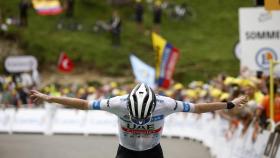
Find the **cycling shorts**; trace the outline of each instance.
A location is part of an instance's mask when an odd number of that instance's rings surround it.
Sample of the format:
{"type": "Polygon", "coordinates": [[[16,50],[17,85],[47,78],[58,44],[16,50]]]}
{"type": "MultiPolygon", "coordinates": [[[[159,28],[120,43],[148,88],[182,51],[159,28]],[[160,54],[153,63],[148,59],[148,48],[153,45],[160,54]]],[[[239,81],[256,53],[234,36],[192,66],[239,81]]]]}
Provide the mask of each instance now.
{"type": "Polygon", "coordinates": [[[142,151],[136,151],[128,149],[120,145],[119,145],[117,153],[116,158],[163,158],[163,152],[160,144],[157,145],[151,149],[146,150],[142,151]]]}

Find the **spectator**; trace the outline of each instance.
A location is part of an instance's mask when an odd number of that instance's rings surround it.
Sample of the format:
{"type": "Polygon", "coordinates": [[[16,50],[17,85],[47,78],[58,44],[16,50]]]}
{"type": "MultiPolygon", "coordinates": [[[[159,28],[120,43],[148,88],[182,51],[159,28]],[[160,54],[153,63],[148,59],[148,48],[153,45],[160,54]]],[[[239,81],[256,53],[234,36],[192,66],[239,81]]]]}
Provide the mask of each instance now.
{"type": "Polygon", "coordinates": [[[3,91],[4,77],[2,76],[0,76],[0,90],[1,94],[3,91]]]}
{"type": "Polygon", "coordinates": [[[32,69],[32,80],[33,80],[35,85],[38,86],[40,85],[40,78],[38,70],[34,69],[33,71],[32,69]]]}
{"type": "Polygon", "coordinates": [[[112,45],[115,46],[120,46],[121,42],[121,19],[117,11],[113,11],[112,15],[112,19],[110,21],[110,28],[112,36],[112,45]]]}
{"type": "Polygon", "coordinates": [[[90,100],[97,99],[97,94],[96,89],[92,86],[91,86],[87,88],[88,96],[87,95],[87,100],[90,100]]]}
{"type": "Polygon", "coordinates": [[[21,77],[22,85],[26,87],[32,86],[33,84],[32,76],[27,72],[25,72],[21,74],[21,77]]]}
{"type": "Polygon", "coordinates": [[[20,99],[19,95],[15,89],[14,88],[11,92],[11,103],[10,101],[11,105],[12,105],[16,108],[19,108],[21,103],[20,104],[20,99]]]}
{"type": "Polygon", "coordinates": [[[86,100],[87,99],[87,95],[88,95],[85,89],[86,88],[80,88],[78,91],[77,96],[78,98],[86,100]]]}
{"type": "Polygon", "coordinates": [[[161,3],[159,0],[157,0],[154,5],[153,18],[154,27],[154,31],[158,33],[160,32],[161,16],[162,16],[161,3]]]}
{"type": "Polygon", "coordinates": [[[264,97],[262,93],[257,89],[256,84],[249,80],[244,81],[246,82],[244,86],[243,85],[243,90],[245,94],[250,98],[248,98],[250,103],[251,100],[253,105],[253,101],[255,105],[255,106],[259,106],[260,105],[262,100],[263,100],[263,96],[264,97]]]}
{"type": "Polygon", "coordinates": [[[173,87],[174,91],[173,94],[173,98],[177,100],[183,101],[184,99],[184,97],[182,93],[183,87],[184,86],[180,83],[176,83],[173,87]]]}
{"type": "Polygon", "coordinates": [[[0,7],[0,34],[3,30],[4,32],[7,31],[7,26],[4,21],[4,17],[1,9],[0,7]]]}
{"type": "Polygon", "coordinates": [[[139,32],[143,32],[143,17],[144,9],[143,5],[142,0],[136,0],[135,9],[135,19],[137,26],[137,28],[139,32]]]}
{"type": "Polygon", "coordinates": [[[184,18],[187,12],[187,4],[185,3],[181,3],[183,4],[177,4],[172,8],[171,15],[172,19],[178,19],[176,20],[182,19],[184,18]]]}
{"type": "Polygon", "coordinates": [[[4,104],[5,107],[8,107],[11,103],[12,98],[11,93],[10,89],[9,91],[9,86],[10,85],[6,84],[5,83],[3,91],[2,96],[1,104],[4,104]]]}
{"type": "Polygon", "coordinates": [[[20,21],[19,20],[20,26],[27,26],[28,22],[28,9],[30,5],[28,1],[29,0],[21,0],[19,5],[20,21]]]}
{"type": "MultiPolygon", "coordinates": [[[[278,85],[276,83],[274,86],[274,113],[273,115],[275,123],[280,122],[280,89],[278,85]]],[[[258,112],[259,118],[261,115],[261,113],[264,113],[266,117],[266,119],[265,120],[269,118],[270,118],[270,97],[271,96],[267,95],[263,98],[261,105],[262,105],[262,110],[258,112]]]]}
{"type": "Polygon", "coordinates": [[[257,71],[256,77],[257,81],[258,85],[257,83],[257,88],[261,90],[260,91],[264,94],[267,94],[268,92],[268,90],[266,84],[267,79],[268,81],[269,76],[265,76],[262,71],[257,71]]]}
{"type": "Polygon", "coordinates": [[[28,92],[27,88],[23,87],[20,83],[17,87],[18,95],[20,99],[21,103],[22,104],[27,105],[28,103],[28,92]]]}
{"type": "Polygon", "coordinates": [[[3,14],[1,8],[0,9],[0,24],[4,22],[3,18],[3,14]]]}
{"type": "Polygon", "coordinates": [[[66,8],[65,6],[66,10],[66,17],[71,18],[73,18],[74,14],[74,10],[75,0],[66,0],[66,8]]]}

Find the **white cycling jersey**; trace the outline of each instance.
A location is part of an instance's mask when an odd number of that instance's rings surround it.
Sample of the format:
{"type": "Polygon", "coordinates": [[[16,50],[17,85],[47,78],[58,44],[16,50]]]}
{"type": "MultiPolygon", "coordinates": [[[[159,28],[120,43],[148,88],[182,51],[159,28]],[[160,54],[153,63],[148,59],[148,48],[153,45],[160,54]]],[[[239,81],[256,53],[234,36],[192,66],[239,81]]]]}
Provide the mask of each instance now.
{"type": "Polygon", "coordinates": [[[150,149],[159,144],[161,135],[163,130],[164,118],[170,114],[177,112],[194,112],[194,106],[192,103],[179,101],[168,97],[156,95],[156,106],[154,111],[152,114],[152,119],[148,124],[141,126],[135,124],[130,121],[128,108],[127,107],[128,95],[119,96],[115,97],[109,99],[95,100],[89,102],[89,109],[98,110],[103,110],[114,114],[118,116],[119,140],[121,145],[128,149],[137,151],[141,151],[150,149]]]}

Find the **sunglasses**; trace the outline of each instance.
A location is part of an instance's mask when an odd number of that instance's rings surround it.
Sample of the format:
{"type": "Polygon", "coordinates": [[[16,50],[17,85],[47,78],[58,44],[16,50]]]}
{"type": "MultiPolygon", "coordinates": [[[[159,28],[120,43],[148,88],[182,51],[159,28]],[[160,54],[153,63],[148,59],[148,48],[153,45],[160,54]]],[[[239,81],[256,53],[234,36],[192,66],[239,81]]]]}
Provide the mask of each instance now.
{"type": "Polygon", "coordinates": [[[147,118],[143,119],[135,118],[130,115],[129,114],[131,122],[137,125],[138,125],[142,126],[147,124],[151,122],[152,118],[152,115],[147,118]]]}

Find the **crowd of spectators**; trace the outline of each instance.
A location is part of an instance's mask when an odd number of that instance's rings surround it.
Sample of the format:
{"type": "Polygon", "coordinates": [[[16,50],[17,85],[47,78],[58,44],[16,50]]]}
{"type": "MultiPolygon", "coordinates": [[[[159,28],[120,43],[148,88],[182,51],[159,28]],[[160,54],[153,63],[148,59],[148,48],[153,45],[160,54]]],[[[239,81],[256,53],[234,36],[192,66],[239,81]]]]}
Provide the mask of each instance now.
{"type": "Polygon", "coordinates": [[[25,73],[10,75],[0,75],[0,104],[2,108],[12,107],[16,108],[25,107],[32,107],[32,103],[28,96],[30,88],[31,89],[35,89],[37,84],[38,84],[36,80],[33,75],[33,74],[26,72],[25,73]]]}
{"type": "MultiPolygon", "coordinates": [[[[228,130],[225,133],[225,137],[230,140],[239,125],[243,128],[241,133],[245,135],[250,126],[254,128],[252,141],[255,141],[259,132],[269,127],[267,121],[270,117],[268,85],[268,77],[233,77],[221,74],[206,82],[198,81],[194,81],[186,85],[179,83],[175,83],[168,89],[157,88],[155,91],[160,95],[168,96],[181,101],[188,101],[196,103],[201,102],[224,102],[229,101],[240,95],[246,95],[250,98],[248,104],[243,108],[236,108],[233,110],[224,110],[213,112],[213,116],[218,115],[229,122],[228,130]]],[[[36,105],[32,103],[28,95],[30,89],[37,89],[44,93],[56,96],[66,96],[89,100],[108,98],[127,94],[134,87],[135,83],[120,83],[112,82],[105,84],[101,84],[98,82],[90,82],[83,84],[76,84],[64,85],[55,83],[42,87],[38,87],[32,79],[32,76],[25,73],[17,76],[10,76],[0,75],[0,104],[2,108],[8,108],[12,107],[17,108],[43,108],[44,104],[36,105]]],[[[280,88],[277,88],[280,83],[276,78],[274,87],[275,91],[274,104],[274,122],[280,122],[280,88]]]]}
{"type": "MultiPolygon", "coordinates": [[[[248,78],[240,77],[235,78],[233,77],[220,74],[208,82],[194,81],[187,85],[183,85],[182,83],[175,83],[168,90],[159,88],[155,91],[160,95],[168,96],[178,100],[194,102],[204,102],[229,101],[238,96],[244,94],[248,96],[249,100],[248,104],[245,108],[232,111],[226,114],[232,118],[253,120],[257,117],[263,127],[266,123],[265,121],[269,116],[269,108],[268,81],[267,77],[252,77],[248,78]]],[[[114,82],[106,84],[94,84],[88,83],[81,85],[76,84],[64,85],[54,83],[43,87],[38,87],[31,74],[25,73],[18,75],[0,75],[0,104],[4,107],[13,107],[17,108],[22,107],[34,107],[29,98],[28,94],[30,89],[38,89],[45,93],[57,96],[67,96],[85,99],[98,99],[107,98],[115,96],[127,94],[131,90],[135,83],[127,84],[121,84],[114,82]]],[[[275,80],[274,90],[275,88],[275,115],[274,117],[276,122],[280,121],[280,88],[277,88],[279,84],[279,80],[275,80]]]]}

